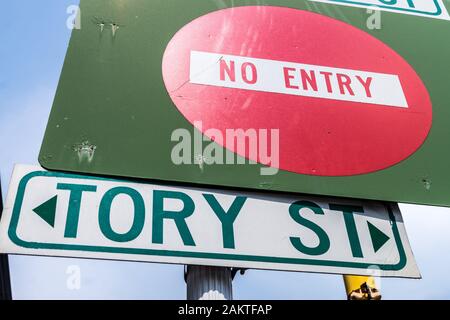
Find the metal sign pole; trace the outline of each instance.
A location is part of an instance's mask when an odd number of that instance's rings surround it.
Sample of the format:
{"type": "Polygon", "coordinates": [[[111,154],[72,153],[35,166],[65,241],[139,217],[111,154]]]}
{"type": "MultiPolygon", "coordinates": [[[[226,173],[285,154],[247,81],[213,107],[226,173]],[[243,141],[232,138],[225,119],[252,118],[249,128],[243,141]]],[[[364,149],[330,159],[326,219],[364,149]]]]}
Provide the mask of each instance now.
{"type": "MultiPolygon", "coordinates": [[[[0,254],[0,300],[12,300],[11,286],[9,270],[8,256],[3,254],[0,254]]],[[[0,219],[2,214],[3,208],[3,204],[1,188],[1,180],[0,183],[0,219]]]]}
{"type": "Polygon", "coordinates": [[[187,285],[187,300],[233,300],[232,291],[232,286],[233,272],[231,268],[202,266],[186,266],[185,277],[187,285]]]}

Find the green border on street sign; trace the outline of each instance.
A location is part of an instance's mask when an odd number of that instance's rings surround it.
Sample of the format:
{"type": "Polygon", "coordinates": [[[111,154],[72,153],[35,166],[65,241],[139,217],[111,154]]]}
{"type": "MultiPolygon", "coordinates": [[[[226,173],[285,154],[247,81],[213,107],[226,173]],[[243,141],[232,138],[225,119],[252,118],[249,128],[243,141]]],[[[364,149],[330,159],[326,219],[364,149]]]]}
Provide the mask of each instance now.
{"type": "Polygon", "coordinates": [[[249,255],[179,251],[160,250],[156,249],[126,248],[99,246],[47,243],[31,242],[23,241],[17,234],[17,229],[26,187],[28,183],[32,178],[39,177],[55,177],[77,179],[85,179],[103,181],[118,181],[127,182],[126,180],[122,180],[85,176],[55,172],[39,171],[34,171],[23,177],[20,181],[9,228],[8,233],[10,240],[15,244],[21,247],[33,249],[44,249],[74,251],[82,251],[95,252],[124,254],[145,255],[209,259],[262,262],[285,264],[312,265],[320,266],[341,267],[365,269],[376,267],[386,271],[397,271],[401,270],[406,266],[407,258],[400,237],[395,217],[389,205],[385,206],[389,213],[392,229],[399,254],[400,260],[397,264],[393,265],[365,263],[334,261],[303,259],[249,255]]]}
{"type": "Polygon", "coordinates": [[[388,9],[396,11],[409,12],[416,13],[433,16],[437,16],[441,14],[442,13],[442,9],[437,1],[438,0],[433,0],[437,10],[438,11],[434,13],[417,10],[402,8],[398,8],[393,6],[381,5],[376,5],[368,3],[360,2],[361,1],[343,0],[328,0],[331,2],[359,5],[366,6],[372,6],[376,8],[378,7],[379,8],[388,9]]]}

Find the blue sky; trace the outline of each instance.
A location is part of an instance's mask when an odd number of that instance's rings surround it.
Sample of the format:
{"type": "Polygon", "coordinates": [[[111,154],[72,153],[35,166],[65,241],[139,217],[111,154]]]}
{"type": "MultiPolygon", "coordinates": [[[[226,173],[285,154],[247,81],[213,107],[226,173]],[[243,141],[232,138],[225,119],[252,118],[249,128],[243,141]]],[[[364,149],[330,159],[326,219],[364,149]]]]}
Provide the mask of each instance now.
{"type": "MultiPolygon", "coordinates": [[[[0,170],[3,191],[5,195],[14,163],[36,164],[40,146],[61,70],[71,31],[66,27],[67,7],[79,1],[73,0],[20,0],[8,1],[2,0],[0,6],[0,170]]],[[[184,299],[186,289],[183,277],[183,266],[140,263],[16,256],[10,256],[10,262],[14,299],[184,299]],[[65,273],[70,266],[78,266],[81,273],[81,286],[79,290],[69,290],[67,284],[69,275],[65,273]]],[[[401,206],[409,236],[423,279],[419,280],[389,279],[381,280],[381,291],[385,299],[450,299],[450,255],[447,248],[450,244],[450,209],[407,205],[401,206]]],[[[249,270],[244,276],[237,275],[234,285],[234,296],[238,299],[345,299],[345,294],[342,276],[299,273],[249,270]]]]}

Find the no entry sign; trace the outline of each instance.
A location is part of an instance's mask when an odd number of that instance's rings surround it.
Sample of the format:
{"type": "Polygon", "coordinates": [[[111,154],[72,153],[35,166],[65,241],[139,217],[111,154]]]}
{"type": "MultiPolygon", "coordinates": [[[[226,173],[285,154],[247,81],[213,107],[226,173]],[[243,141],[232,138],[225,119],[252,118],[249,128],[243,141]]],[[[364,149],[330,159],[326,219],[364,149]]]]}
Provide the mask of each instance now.
{"type": "Polygon", "coordinates": [[[354,1],[266,0],[249,0],[244,3],[208,0],[134,1],[105,0],[94,1],[80,0],[82,29],[73,32],[39,158],[40,164],[46,169],[122,177],[132,177],[190,184],[311,194],[438,205],[450,205],[448,190],[450,154],[450,116],[448,84],[450,47],[446,3],[437,0],[425,5],[420,2],[367,0],[358,2],[362,7],[353,7],[354,1]],[[371,29],[380,15],[367,11],[367,6],[384,2],[380,29],[371,29]],[[442,19],[430,19],[428,13],[439,12],[442,19]],[[256,153],[250,142],[256,135],[258,140],[256,153]],[[264,169],[277,169],[268,175],[262,173],[264,169]],[[103,20],[118,25],[114,30],[103,20]]]}
{"type": "MultiPolygon", "coordinates": [[[[168,45],[163,62],[163,74],[167,89],[176,106],[190,122],[201,121],[203,131],[207,136],[209,128],[217,128],[224,133],[230,128],[255,129],[278,129],[280,134],[279,153],[279,168],[296,173],[325,176],[343,176],[369,173],[395,165],[414,153],[424,141],[431,127],[432,109],[428,92],[419,77],[403,58],[383,43],[366,33],[340,21],[314,13],[287,8],[254,6],[221,10],[196,19],[180,30],[168,45]],[[257,30],[259,35],[249,42],[247,36],[257,30]],[[251,28],[241,21],[251,21],[251,28]]],[[[266,165],[259,157],[253,158],[250,149],[240,150],[237,145],[231,151],[266,165]]]]}
{"type": "Polygon", "coordinates": [[[420,275],[410,248],[401,215],[396,205],[378,202],[307,196],[268,196],[258,193],[249,193],[137,183],[45,171],[38,167],[20,165],[15,168],[0,228],[0,247],[2,252],[21,254],[94,258],[268,269],[418,278],[420,275]]]}

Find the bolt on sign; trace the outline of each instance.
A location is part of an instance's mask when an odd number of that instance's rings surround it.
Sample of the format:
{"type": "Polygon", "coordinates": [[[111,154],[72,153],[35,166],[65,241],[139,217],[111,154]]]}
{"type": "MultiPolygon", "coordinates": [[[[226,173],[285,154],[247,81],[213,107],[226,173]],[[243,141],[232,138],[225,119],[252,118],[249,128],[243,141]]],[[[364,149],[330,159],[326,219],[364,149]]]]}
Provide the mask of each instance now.
{"type": "Polygon", "coordinates": [[[351,200],[331,197],[271,195],[252,192],[220,191],[210,189],[138,183],[103,178],[45,171],[41,167],[18,165],[14,171],[0,228],[0,248],[5,253],[125,260],[283,270],[416,278],[420,277],[407,237],[398,205],[376,201],[351,200]]]}
{"type": "Polygon", "coordinates": [[[234,6],[234,1],[192,0],[148,1],[81,1],[82,29],[73,31],[59,85],[39,157],[40,164],[50,170],[236,188],[449,206],[450,155],[449,94],[445,85],[448,81],[450,48],[447,10],[443,1],[360,1],[356,7],[353,1],[267,0],[263,5],[255,0],[234,6]],[[367,21],[371,16],[366,7],[383,9],[380,30],[368,30],[367,21]],[[430,19],[439,10],[439,19],[430,19]],[[118,28],[111,29],[105,21],[118,28]]]}

